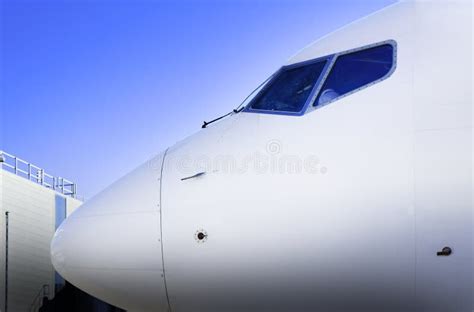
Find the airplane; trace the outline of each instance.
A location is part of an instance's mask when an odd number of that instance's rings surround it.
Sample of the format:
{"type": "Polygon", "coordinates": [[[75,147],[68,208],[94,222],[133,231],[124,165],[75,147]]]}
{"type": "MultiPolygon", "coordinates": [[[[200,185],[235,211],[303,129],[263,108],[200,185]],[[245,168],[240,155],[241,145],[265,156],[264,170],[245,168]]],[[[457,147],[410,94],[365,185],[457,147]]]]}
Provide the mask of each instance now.
{"type": "Polygon", "coordinates": [[[52,263],[61,276],[77,287],[105,301],[129,311],[211,312],[248,311],[304,312],[309,311],[473,311],[473,198],[472,3],[468,1],[408,1],[397,3],[339,29],[309,45],[293,56],[239,107],[223,118],[206,124],[195,134],[160,153],[79,207],[58,229],[51,243],[52,263]]]}

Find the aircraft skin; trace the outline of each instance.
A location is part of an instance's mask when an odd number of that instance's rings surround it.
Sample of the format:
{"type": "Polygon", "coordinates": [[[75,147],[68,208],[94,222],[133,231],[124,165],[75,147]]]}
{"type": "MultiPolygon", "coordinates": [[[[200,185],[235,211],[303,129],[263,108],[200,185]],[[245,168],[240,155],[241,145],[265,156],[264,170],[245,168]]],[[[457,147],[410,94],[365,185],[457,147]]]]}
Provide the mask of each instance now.
{"type": "Polygon", "coordinates": [[[355,22],[307,46],[288,61],[289,65],[361,48],[386,44],[392,47],[396,58],[391,72],[381,80],[320,107],[309,105],[302,115],[253,111],[247,108],[212,124],[160,154],[115,183],[79,208],[58,229],[51,246],[53,265],[65,279],[90,294],[132,312],[165,311],[181,312],[240,311],[458,311],[473,311],[473,185],[472,23],[472,5],[470,1],[429,2],[417,1],[398,3],[355,22]],[[445,247],[451,248],[451,255],[437,254],[445,247]]]}

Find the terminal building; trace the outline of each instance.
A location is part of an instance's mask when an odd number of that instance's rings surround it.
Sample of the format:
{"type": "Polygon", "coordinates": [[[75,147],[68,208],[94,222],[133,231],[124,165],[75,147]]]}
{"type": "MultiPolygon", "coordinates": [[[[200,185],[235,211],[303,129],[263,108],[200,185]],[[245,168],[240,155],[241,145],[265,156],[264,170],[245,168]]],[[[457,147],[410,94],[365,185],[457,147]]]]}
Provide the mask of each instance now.
{"type": "Polygon", "coordinates": [[[55,272],[50,259],[50,243],[55,231],[64,219],[80,206],[82,201],[77,198],[77,188],[75,183],[64,178],[52,176],[39,167],[8,153],[0,151],[0,292],[0,312],[72,311],[120,311],[84,293],[65,282],[60,275],[55,272]],[[55,296],[62,297],[61,306],[54,302],[55,296]],[[87,305],[89,309],[78,309],[82,305],[87,305]],[[65,308],[65,304],[72,305],[65,308]]]}

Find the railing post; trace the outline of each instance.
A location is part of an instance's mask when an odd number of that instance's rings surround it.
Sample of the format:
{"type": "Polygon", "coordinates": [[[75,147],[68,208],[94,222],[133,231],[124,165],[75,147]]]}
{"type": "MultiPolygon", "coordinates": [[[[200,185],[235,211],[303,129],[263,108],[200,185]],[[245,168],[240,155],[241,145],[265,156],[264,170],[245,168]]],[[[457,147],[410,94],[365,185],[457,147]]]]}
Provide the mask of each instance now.
{"type": "Polygon", "coordinates": [[[28,163],[28,180],[31,180],[31,165],[32,164],[28,163]]]}
{"type": "Polygon", "coordinates": [[[14,171],[17,176],[18,173],[18,162],[17,157],[14,157],[14,171]]]}

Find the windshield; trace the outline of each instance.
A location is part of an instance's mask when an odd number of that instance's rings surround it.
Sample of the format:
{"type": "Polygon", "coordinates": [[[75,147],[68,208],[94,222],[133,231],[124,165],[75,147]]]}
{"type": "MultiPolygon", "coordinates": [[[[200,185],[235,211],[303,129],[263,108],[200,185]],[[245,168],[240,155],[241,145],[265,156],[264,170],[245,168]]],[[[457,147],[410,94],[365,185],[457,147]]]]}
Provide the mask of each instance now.
{"type": "Polygon", "coordinates": [[[295,115],[303,115],[313,100],[313,107],[320,107],[333,102],[338,99],[372,85],[385,79],[393,72],[396,65],[396,42],[390,40],[381,43],[339,53],[322,58],[282,67],[268,83],[264,85],[246,107],[246,111],[250,112],[295,115]]]}
{"type": "Polygon", "coordinates": [[[287,112],[300,112],[302,111],[326,64],[326,59],[306,65],[289,68],[282,68],[272,81],[256,96],[250,104],[250,108],[256,110],[278,111],[287,112]]]}

